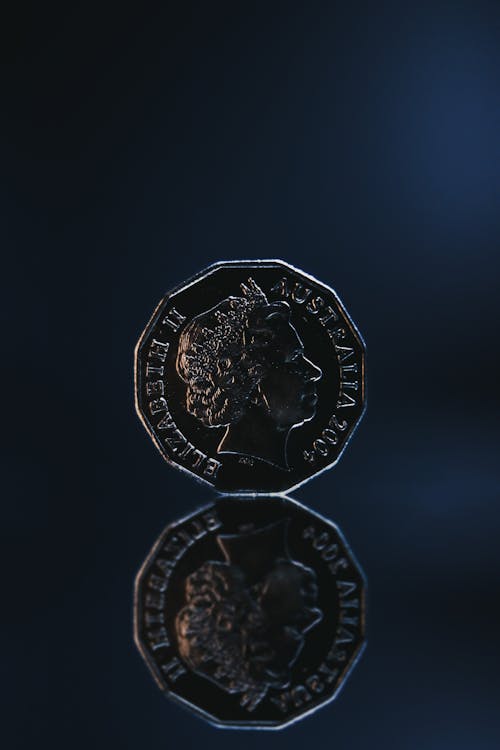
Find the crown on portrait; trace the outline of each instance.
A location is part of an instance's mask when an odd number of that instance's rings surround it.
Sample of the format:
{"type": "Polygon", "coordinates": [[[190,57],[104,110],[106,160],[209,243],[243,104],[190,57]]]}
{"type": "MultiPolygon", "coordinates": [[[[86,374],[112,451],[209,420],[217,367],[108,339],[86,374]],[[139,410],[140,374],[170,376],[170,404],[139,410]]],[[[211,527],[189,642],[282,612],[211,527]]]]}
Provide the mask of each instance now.
{"type": "Polygon", "coordinates": [[[238,345],[242,343],[242,333],[247,323],[249,314],[258,307],[269,304],[267,298],[262,290],[252,278],[248,278],[246,283],[241,283],[240,288],[243,296],[239,297],[230,296],[212,310],[212,320],[207,320],[206,313],[202,316],[206,319],[201,328],[201,337],[196,341],[191,341],[189,354],[185,350],[184,354],[189,362],[192,375],[205,376],[218,366],[218,358],[233,345],[238,345]]]}

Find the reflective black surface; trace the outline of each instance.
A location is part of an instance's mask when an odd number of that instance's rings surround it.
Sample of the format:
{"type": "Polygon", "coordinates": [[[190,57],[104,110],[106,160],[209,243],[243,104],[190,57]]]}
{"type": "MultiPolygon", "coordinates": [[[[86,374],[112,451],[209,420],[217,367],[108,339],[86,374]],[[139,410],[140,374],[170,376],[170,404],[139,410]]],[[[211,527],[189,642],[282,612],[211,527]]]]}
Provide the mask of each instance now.
{"type": "Polygon", "coordinates": [[[2,487],[3,618],[2,747],[26,749],[41,746],[78,750],[217,746],[224,750],[294,750],[309,746],[395,750],[498,750],[500,530],[498,283],[499,270],[498,152],[499,2],[322,3],[168,3],[119,8],[71,1],[53,12],[48,4],[8,4],[3,38],[2,191],[3,304],[9,323],[2,328],[5,376],[2,487]],[[306,720],[277,733],[219,731],[166,701],[146,670],[132,639],[132,584],[136,571],[164,526],[207,502],[206,488],[162,464],[133,409],[132,363],[134,346],[153,305],[166,291],[217,259],[283,257],[337,288],[368,343],[369,403],[366,415],[338,466],[298,490],[297,499],[340,525],[369,577],[367,649],[336,700],[306,720]],[[55,464],[50,519],[44,511],[44,450],[55,464]],[[41,562],[53,548],[57,554],[54,576],[41,575],[41,562]],[[53,311],[50,340],[44,311],[48,297],[53,311]],[[44,398],[50,398],[50,416],[40,419],[44,398]]]}

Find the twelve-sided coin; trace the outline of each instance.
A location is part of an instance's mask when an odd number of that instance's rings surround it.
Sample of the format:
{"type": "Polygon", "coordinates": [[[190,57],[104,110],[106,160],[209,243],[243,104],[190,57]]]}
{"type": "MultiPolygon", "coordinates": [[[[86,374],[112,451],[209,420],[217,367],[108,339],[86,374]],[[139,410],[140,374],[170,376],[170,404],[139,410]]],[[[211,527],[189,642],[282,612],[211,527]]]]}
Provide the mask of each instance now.
{"type": "Polygon", "coordinates": [[[365,402],[364,351],[363,339],[334,291],[283,260],[222,262],[214,265],[168,294],[159,305],[141,337],[136,350],[136,403],[138,414],[166,461],[223,491],[259,494],[286,491],[336,463],[363,414],[365,402]]]}

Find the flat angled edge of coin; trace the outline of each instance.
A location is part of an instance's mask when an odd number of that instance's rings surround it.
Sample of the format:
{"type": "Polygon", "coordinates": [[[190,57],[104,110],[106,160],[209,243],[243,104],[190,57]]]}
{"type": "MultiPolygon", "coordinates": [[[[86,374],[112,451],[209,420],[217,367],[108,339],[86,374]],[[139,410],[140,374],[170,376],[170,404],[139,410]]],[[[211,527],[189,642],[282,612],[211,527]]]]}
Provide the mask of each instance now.
{"type": "Polygon", "coordinates": [[[171,465],[222,492],[253,495],[286,493],[337,464],[366,410],[365,344],[336,291],[282,260],[217,262],[168,293],[156,308],[135,349],[135,407],[141,421],[163,458],[171,465]]]}
{"type": "Polygon", "coordinates": [[[142,656],[163,693],[215,726],[239,729],[282,729],[333,701],[342,687],[365,647],[365,609],[366,579],[337,525],[287,497],[258,498],[252,501],[224,497],[168,526],[160,535],[136,577],[134,596],[134,638],[142,656]]]}

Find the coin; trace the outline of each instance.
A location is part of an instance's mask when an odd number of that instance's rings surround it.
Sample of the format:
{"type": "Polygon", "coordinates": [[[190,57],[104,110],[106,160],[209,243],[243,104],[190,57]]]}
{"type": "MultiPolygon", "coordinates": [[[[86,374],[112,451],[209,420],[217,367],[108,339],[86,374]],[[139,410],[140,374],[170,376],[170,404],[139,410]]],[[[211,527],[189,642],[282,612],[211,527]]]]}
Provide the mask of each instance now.
{"type": "Polygon", "coordinates": [[[364,644],[364,576],[336,525],[286,497],[247,499],[225,497],[165,529],[149,554],[135,581],[135,640],[161,690],[216,726],[251,728],[281,728],[332,701],[359,656],[364,644]]]}
{"type": "Polygon", "coordinates": [[[336,463],[362,416],[365,403],[364,346],[362,338],[334,291],[281,260],[224,262],[215,264],[168,294],[157,307],[136,348],[136,407],[141,420],[166,461],[224,492],[259,493],[285,492],[336,463]]]}

